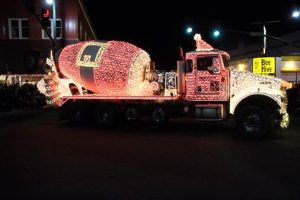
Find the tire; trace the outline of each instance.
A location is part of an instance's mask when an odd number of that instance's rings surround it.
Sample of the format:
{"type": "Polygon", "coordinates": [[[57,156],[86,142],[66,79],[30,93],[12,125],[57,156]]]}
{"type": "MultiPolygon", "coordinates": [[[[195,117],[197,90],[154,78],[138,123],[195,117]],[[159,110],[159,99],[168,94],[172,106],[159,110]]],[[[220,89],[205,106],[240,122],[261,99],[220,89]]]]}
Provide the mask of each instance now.
{"type": "Polygon", "coordinates": [[[68,114],[70,114],[69,118],[71,122],[76,124],[77,123],[82,123],[85,119],[84,106],[80,103],[74,102],[73,104],[72,102],[70,113],[68,114]]]}
{"type": "Polygon", "coordinates": [[[94,112],[94,121],[95,121],[97,125],[107,127],[111,127],[114,123],[116,120],[116,114],[114,109],[108,105],[109,106],[102,106],[96,107],[95,111],[94,112]]]}
{"type": "Polygon", "coordinates": [[[125,120],[128,122],[134,122],[139,121],[141,116],[140,117],[140,113],[137,108],[133,107],[128,107],[125,112],[125,120]]]}
{"type": "Polygon", "coordinates": [[[154,123],[155,124],[159,125],[163,124],[168,121],[168,115],[165,109],[161,108],[155,108],[153,112],[152,113],[152,119],[154,123]]]}
{"type": "Polygon", "coordinates": [[[257,139],[265,137],[271,130],[272,124],[270,115],[268,111],[258,106],[250,105],[249,105],[239,110],[241,111],[238,111],[236,119],[239,132],[243,137],[257,139]]]}

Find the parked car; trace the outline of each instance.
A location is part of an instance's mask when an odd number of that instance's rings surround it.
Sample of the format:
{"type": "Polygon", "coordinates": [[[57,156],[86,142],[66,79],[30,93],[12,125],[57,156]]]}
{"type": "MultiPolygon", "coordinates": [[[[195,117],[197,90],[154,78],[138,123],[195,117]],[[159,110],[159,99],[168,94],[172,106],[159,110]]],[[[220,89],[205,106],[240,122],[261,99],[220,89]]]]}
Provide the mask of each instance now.
{"type": "Polygon", "coordinates": [[[295,84],[293,88],[287,90],[288,103],[288,107],[287,108],[288,112],[292,114],[295,113],[299,113],[300,109],[300,84],[295,84]]]}

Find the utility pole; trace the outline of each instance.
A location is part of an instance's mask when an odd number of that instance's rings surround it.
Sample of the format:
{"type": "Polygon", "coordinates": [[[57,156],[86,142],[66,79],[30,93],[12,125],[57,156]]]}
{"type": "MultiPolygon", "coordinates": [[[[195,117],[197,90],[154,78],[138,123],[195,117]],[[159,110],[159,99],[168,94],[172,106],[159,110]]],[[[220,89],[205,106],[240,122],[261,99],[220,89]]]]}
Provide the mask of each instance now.
{"type": "Polygon", "coordinates": [[[266,38],[267,32],[265,24],[263,24],[263,37],[262,35],[263,39],[262,43],[263,41],[263,45],[262,54],[265,55],[266,53],[266,47],[267,49],[266,42],[266,38]]]}
{"type": "Polygon", "coordinates": [[[256,25],[262,25],[261,39],[262,55],[266,55],[267,47],[267,32],[266,25],[269,24],[282,22],[279,20],[273,20],[275,21],[271,21],[257,22],[251,24],[256,25]]]}
{"type": "Polygon", "coordinates": [[[53,33],[53,39],[55,42],[56,38],[56,0],[53,0],[52,5],[53,19],[52,27],[53,33]]]}

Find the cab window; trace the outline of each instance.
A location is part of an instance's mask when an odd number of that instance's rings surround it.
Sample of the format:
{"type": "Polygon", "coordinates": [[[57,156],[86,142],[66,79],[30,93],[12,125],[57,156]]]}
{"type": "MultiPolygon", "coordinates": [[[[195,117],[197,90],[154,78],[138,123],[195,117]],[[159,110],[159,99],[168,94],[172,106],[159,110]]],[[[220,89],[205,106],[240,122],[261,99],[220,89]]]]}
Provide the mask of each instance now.
{"type": "Polygon", "coordinates": [[[208,67],[211,67],[213,63],[213,58],[215,57],[201,57],[197,58],[197,70],[200,71],[208,70],[208,67]]]}
{"type": "Polygon", "coordinates": [[[187,59],[186,62],[186,70],[185,68],[186,72],[187,73],[192,72],[193,68],[193,61],[191,59],[187,59]]]}

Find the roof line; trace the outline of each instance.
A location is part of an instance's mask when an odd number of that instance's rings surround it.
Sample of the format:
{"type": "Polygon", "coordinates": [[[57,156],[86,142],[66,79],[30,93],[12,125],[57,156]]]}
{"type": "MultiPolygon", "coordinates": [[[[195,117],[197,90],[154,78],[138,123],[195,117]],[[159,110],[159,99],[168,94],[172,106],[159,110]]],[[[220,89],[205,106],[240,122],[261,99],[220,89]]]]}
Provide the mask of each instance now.
{"type": "MultiPolygon", "coordinates": [[[[253,50],[247,51],[244,53],[238,54],[235,56],[233,57],[232,55],[232,59],[234,60],[237,59],[235,60],[241,59],[245,56],[248,56],[246,55],[251,54],[261,52],[261,48],[260,50],[255,49],[257,50],[253,50]]],[[[285,46],[288,46],[288,44],[276,44],[278,45],[273,45],[267,48],[268,49],[272,49],[270,50],[278,48],[285,46]]],[[[296,43],[299,43],[300,41],[300,40],[297,40],[292,42],[296,43]]],[[[258,43],[254,44],[250,45],[252,46],[256,46],[260,44],[258,43]]],[[[233,50],[236,51],[238,50],[233,50]]],[[[294,48],[296,48],[295,46],[294,48]]]]}
{"type": "Polygon", "coordinates": [[[88,24],[95,39],[97,39],[97,37],[95,33],[92,25],[89,18],[85,7],[83,3],[82,4],[82,0],[79,0],[79,4],[87,21],[88,24]]]}

